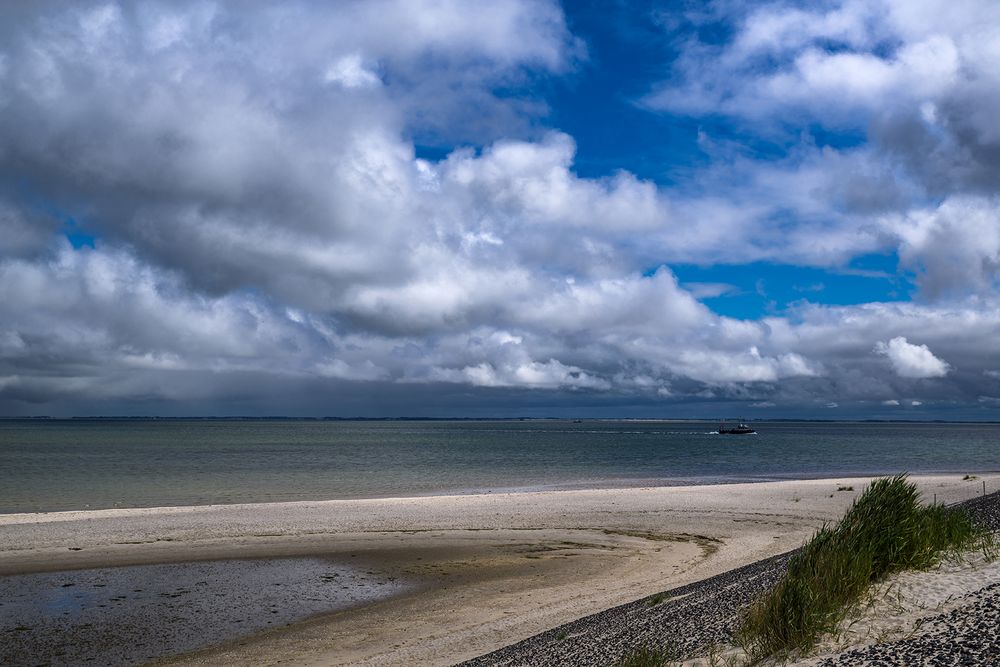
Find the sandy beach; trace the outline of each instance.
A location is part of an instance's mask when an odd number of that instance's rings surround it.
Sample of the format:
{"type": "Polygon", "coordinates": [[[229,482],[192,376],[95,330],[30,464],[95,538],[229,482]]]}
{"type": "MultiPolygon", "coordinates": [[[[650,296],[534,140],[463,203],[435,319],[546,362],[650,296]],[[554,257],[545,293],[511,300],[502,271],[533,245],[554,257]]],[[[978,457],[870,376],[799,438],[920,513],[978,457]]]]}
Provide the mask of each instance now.
{"type": "MultiPolygon", "coordinates": [[[[611,489],[356,500],[0,515],[0,576],[101,567],[253,558],[318,557],[359,568],[405,585],[387,599],[303,621],[161,661],[170,664],[451,664],[486,653],[566,622],[664,590],[703,579],[793,549],[825,522],[839,518],[868,478],[831,479],[704,486],[611,489]]],[[[997,488],[1000,475],[981,475],[972,481],[951,475],[913,477],[927,500],[957,502],[997,488]]]]}

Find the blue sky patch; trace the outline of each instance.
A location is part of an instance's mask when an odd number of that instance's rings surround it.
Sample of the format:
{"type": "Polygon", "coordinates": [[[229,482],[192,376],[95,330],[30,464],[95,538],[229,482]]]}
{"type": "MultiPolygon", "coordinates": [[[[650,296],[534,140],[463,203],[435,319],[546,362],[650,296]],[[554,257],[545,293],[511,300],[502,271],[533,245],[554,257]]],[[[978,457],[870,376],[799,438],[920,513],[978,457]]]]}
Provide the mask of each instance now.
{"type": "Polygon", "coordinates": [[[84,247],[95,248],[97,237],[93,234],[88,232],[83,229],[76,219],[69,217],[64,222],[63,233],[74,249],[80,249],[84,247]]]}
{"type": "Polygon", "coordinates": [[[714,265],[674,264],[669,266],[681,284],[718,314],[741,319],[753,319],[781,313],[797,303],[806,302],[825,305],[854,305],[863,303],[908,300],[914,288],[912,276],[897,273],[895,255],[868,255],[841,269],[832,269],[759,262],[741,265],[714,265]]]}

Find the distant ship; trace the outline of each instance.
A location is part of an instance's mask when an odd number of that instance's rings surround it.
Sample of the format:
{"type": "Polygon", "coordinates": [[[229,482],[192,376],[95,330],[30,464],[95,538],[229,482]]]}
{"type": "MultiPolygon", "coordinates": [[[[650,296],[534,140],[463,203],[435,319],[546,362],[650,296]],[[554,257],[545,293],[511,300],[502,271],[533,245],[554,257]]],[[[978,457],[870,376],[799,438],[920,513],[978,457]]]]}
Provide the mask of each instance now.
{"type": "Polygon", "coordinates": [[[756,432],[754,429],[744,422],[740,422],[737,426],[727,428],[724,420],[720,425],[718,431],[719,434],[755,434],[756,432]]]}

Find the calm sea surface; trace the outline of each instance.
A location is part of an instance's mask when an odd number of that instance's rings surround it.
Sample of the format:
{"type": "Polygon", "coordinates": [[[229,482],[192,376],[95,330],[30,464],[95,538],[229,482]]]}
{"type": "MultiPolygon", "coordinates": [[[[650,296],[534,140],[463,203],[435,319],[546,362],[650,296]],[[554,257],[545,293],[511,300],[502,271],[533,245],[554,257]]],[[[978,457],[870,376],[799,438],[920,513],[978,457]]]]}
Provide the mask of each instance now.
{"type": "Polygon", "coordinates": [[[1000,425],[978,424],[828,423],[756,423],[757,436],[719,436],[711,423],[616,421],[339,422],[307,421],[34,421],[0,420],[0,509],[1,513],[92,508],[160,506],[413,495],[450,492],[725,482],[896,473],[1000,471],[1000,425]]]}

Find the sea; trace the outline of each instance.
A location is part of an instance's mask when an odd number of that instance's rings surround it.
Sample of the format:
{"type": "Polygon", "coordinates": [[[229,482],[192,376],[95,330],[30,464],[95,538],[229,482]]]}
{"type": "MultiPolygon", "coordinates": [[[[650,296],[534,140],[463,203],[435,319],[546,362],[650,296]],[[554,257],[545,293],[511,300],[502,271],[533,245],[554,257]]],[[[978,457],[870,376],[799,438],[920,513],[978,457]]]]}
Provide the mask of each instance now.
{"type": "Polygon", "coordinates": [[[613,420],[381,421],[306,420],[0,419],[0,513],[385,497],[580,488],[703,484],[907,473],[970,473],[1000,471],[1000,423],[838,422],[754,422],[756,435],[719,435],[713,422],[613,420]]]}

